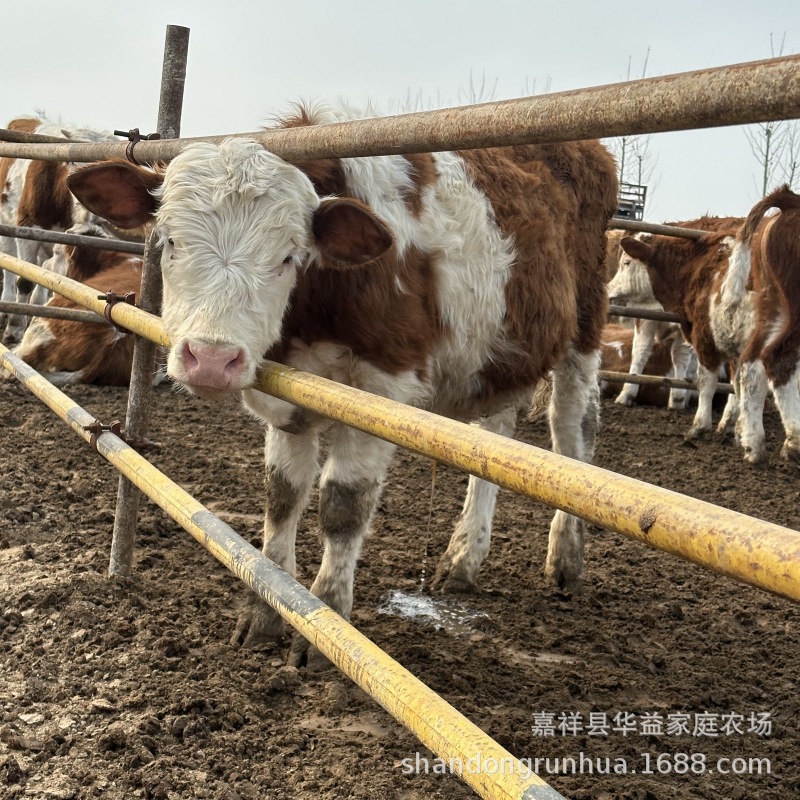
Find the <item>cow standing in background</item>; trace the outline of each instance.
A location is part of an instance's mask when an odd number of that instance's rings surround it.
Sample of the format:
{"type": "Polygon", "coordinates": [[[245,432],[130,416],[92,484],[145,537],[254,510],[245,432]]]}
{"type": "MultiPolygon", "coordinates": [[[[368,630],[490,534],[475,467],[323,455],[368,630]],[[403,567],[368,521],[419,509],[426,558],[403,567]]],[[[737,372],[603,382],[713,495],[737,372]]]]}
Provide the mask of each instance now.
{"type": "MultiPolygon", "coordinates": [[[[3,224],[59,231],[63,231],[75,224],[97,221],[71,195],[66,185],[66,178],[70,168],[68,163],[22,159],[0,159],[0,179],[6,174],[0,199],[0,220],[3,224]]],[[[11,121],[9,127],[39,134],[86,142],[120,141],[112,133],[64,126],[31,118],[11,121]]],[[[0,247],[4,253],[41,266],[53,252],[51,243],[0,236],[0,247]]],[[[6,270],[4,278],[2,301],[44,303],[49,295],[47,290],[6,270]]],[[[27,317],[20,315],[9,315],[3,339],[7,344],[19,342],[27,324],[27,317]]]]}
{"type": "MultiPolygon", "coordinates": [[[[48,380],[57,385],[80,383],[121,386],[129,385],[135,339],[103,321],[88,323],[49,318],[34,317],[14,352],[32,367],[45,374],[48,380]]],[[[103,294],[113,291],[121,296],[131,292],[139,294],[143,259],[122,253],[76,245],[54,244],[54,254],[44,267],[93,287],[103,294]]],[[[98,226],[81,224],[67,230],[71,234],[109,238],[98,226]]],[[[57,294],[47,304],[53,307],[82,309],[81,305],[57,294]]]]}
{"type": "MultiPolygon", "coordinates": [[[[641,375],[656,343],[668,338],[672,343],[673,376],[680,379],[686,378],[688,370],[693,367],[695,362],[691,347],[677,323],[640,319],[634,321],[634,332],[630,373],[641,375]]],[[[664,309],[654,295],[647,270],[620,247],[619,267],[608,285],[609,302],[635,306],[658,311],[664,309]]],[[[713,232],[729,232],[732,236],[743,222],[743,218],[704,216],[695,220],[667,223],[674,226],[713,232]]],[[[632,406],[640,390],[638,384],[624,384],[614,402],[628,406],[632,406]]],[[[668,404],[670,409],[683,409],[686,405],[686,390],[672,389],[668,404]]],[[[648,240],[653,234],[641,233],[633,237],[642,241],[648,240]]]]}
{"type": "Polygon", "coordinates": [[[800,388],[797,383],[800,351],[800,197],[784,186],[758,203],[734,237],[711,233],[694,242],[669,237],[654,236],[645,241],[624,238],[622,245],[626,252],[647,268],[655,295],[666,308],[681,315],[698,357],[698,410],[688,436],[692,438],[711,430],[711,402],[718,382],[718,369],[725,359],[738,361],[734,382],[738,404],[733,412],[728,404],[718,429],[725,431],[738,416],[735,432],[749,462],[756,463],[765,459],[763,405],[770,385],[787,434],[781,453],[785,459],[800,463],[800,388]],[[765,220],[764,216],[771,207],[781,212],[765,220]]]}
{"type": "MultiPolygon", "coordinates": [[[[153,218],[163,241],[164,325],[172,343],[167,374],[205,398],[241,392],[248,409],[266,423],[267,506],[263,553],[294,575],[296,527],[318,473],[319,432],[330,423],[316,415],[250,388],[263,356],[370,392],[462,418],[482,418],[483,429],[513,436],[517,405],[525,402],[540,379],[554,371],[550,416],[554,450],[580,460],[591,459],[598,422],[598,352],[607,310],[604,265],[604,232],[616,204],[617,185],[612,157],[598,141],[365,158],[325,159],[289,164],[249,139],[190,145],[160,173],[119,161],[85,168],[70,176],[69,187],[89,209],[123,228],[153,218]]],[[[320,522],[325,552],[311,591],[347,618],[351,611],[356,560],[376,506],[394,445],[334,422],[329,453],[320,476],[320,522]]],[[[437,584],[447,589],[471,588],[488,553],[497,486],[470,476],[465,507],[437,574],[437,584]]],[[[551,525],[546,574],[556,585],[579,592],[583,574],[584,522],[558,510],[551,525]]],[[[235,640],[249,643],[282,632],[281,618],[257,597],[239,620],[235,640]]],[[[357,118],[346,109],[300,107],[281,127],[309,126],[357,118]]],[[[302,660],[305,642],[296,638],[293,661],[302,660]]]]}

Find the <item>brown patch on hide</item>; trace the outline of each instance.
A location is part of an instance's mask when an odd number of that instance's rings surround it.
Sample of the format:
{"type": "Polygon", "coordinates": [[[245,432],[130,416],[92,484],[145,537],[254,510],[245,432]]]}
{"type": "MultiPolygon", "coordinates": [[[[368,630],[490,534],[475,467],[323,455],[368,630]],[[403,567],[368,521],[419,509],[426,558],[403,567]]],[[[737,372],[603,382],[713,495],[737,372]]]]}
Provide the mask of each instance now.
{"type": "Polygon", "coordinates": [[[506,311],[503,336],[481,374],[481,392],[485,398],[512,394],[537,384],[561,359],[570,343],[582,354],[598,350],[607,312],[605,269],[605,230],[616,206],[617,185],[613,160],[603,145],[592,141],[551,145],[533,145],[460,152],[475,185],[487,196],[502,234],[513,240],[516,257],[505,291],[506,311]]]}
{"type": "Polygon", "coordinates": [[[281,470],[273,465],[268,465],[266,475],[266,514],[270,522],[276,526],[289,517],[298,504],[299,498],[299,493],[281,470]]]}
{"type": "MultiPolygon", "coordinates": [[[[4,157],[0,159],[0,205],[5,205],[8,201],[8,177],[11,167],[16,159],[4,157]]],[[[8,123],[7,128],[9,130],[20,132],[33,133],[42,124],[40,120],[33,118],[20,118],[15,119],[8,123]]]]}
{"type": "Polygon", "coordinates": [[[380,494],[381,487],[378,481],[364,479],[353,484],[346,484],[336,481],[328,481],[320,487],[320,525],[323,535],[327,538],[337,539],[346,541],[362,533],[369,521],[380,494]]]}
{"type": "MultiPolygon", "coordinates": [[[[80,372],[80,382],[116,386],[128,386],[130,379],[135,336],[121,334],[113,327],[103,322],[87,323],[45,318],[40,322],[49,329],[53,339],[27,349],[24,337],[18,354],[35,369],[44,372],[80,372]]],[[[141,260],[108,251],[98,251],[106,257],[96,261],[107,265],[94,275],[84,278],[83,282],[102,293],[113,290],[119,294],[139,292],[141,281],[141,260]]],[[[80,305],[57,294],[47,305],[54,307],[83,309],[80,305]]],[[[74,273],[68,272],[68,277],[74,277],[74,273]]]]}
{"type": "Polygon", "coordinates": [[[36,226],[46,229],[60,227],[66,229],[73,224],[73,199],[66,185],[67,166],[61,162],[31,161],[27,171],[18,209],[17,218],[18,225],[27,227],[36,226]]]}
{"type": "Polygon", "coordinates": [[[392,375],[413,370],[424,376],[428,359],[442,335],[441,322],[436,300],[436,284],[430,256],[412,247],[401,261],[392,252],[359,269],[332,270],[311,266],[300,272],[284,321],[282,340],[265,355],[269,359],[284,362],[291,348],[291,339],[296,338],[308,345],[323,341],[340,343],[344,350],[392,375]]]}

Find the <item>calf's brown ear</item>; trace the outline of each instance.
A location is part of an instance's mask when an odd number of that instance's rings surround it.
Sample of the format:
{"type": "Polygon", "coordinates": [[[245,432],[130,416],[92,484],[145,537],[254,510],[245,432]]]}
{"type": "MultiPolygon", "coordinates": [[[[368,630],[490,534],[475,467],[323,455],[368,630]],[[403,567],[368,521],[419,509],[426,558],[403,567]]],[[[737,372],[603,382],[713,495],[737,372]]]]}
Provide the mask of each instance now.
{"type": "Polygon", "coordinates": [[[630,256],[635,259],[644,263],[648,263],[652,259],[653,249],[652,245],[646,243],[632,237],[626,237],[621,240],[620,245],[623,250],[630,256]]]}
{"type": "Polygon", "coordinates": [[[364,204],[353,198],[323,199],[313,216],[312,227],[316,245],[324,260],[323,266],[331,268],[345,268],[361,266],[377,258],[390,249],[394,241],[393,236],[387,225],[364,204]]]}
{"type": "Polygon", "coordinates": [[[151,219],[157,206],[157,201],[150,193],[161,185],[162,179],[160,175],[124,161],[112,161],[94,164],[77,170],[67,177],[68,188],[85,208],[122,229],[131,229],[144,224],[151,219]]]}

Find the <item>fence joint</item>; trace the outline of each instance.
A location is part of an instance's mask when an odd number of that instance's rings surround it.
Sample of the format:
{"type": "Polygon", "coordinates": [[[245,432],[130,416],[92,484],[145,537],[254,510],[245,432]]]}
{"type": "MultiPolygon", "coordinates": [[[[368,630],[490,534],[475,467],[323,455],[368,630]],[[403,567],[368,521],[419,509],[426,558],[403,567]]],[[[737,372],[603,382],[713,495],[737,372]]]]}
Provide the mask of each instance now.
{"type": "Polygon", "coordinates": [[[119,295],[112,291],[97,295],[98,299],[107,301],[103,313],[108,323],[121,333],[129,336],[133,332],[122,326],[111,317],[111,311],[114,305],[120,302],[124,302],[135,306],[135,293],[131,292],[124,295],[119,295]]]}
{"type": "Polygon", "coordinates": [[[157,140],[161,139],[161,134],[156,132],[144,136],[140,134],[139,128],[133,128],[126,132],[115,130],[114,134],[120,136],[127,136],[129,142],[126,148],[126,158],[135,165],[140,166],[144,165],[137,160],[134,154],[134,147],[138,142],[143,141],[157,140]]]}
{"type": "Polygon", "coordinates": [[[97,420],[89,425],[82,426],[84,430],[91,434],[89,444],[99,454],[97,443],[99,436],[105,432],[111,432],[128,445],[138,452],[149,450],[161,450],[161,445],[145,438],[139,438],[132,436],[128,436],[123,429],[121,421],[117,420],[112,421],[109,426],[97,420]]]}

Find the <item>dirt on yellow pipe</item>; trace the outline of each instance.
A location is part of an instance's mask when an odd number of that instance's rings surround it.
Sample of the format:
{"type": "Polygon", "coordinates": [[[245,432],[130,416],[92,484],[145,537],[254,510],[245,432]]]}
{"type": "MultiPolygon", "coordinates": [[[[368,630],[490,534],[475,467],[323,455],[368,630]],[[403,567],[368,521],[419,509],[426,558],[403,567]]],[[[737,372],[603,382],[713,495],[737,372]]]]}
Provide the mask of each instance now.
{"type": "MultiPolygon", "coordinates": [[[[564,800],[563,796],[535,775],[528,766],[515,757],[312,594],[113,433],[101,433],[96,440],[97,451],[164,510],[233,573],[243,580],[309,641],[449,766],[482,797],[494,800],[564,800]]],[[[91,415],[0,344],[0,362],[88,443],[91,434],[85,429],[96,421],[91,415]]]]}

